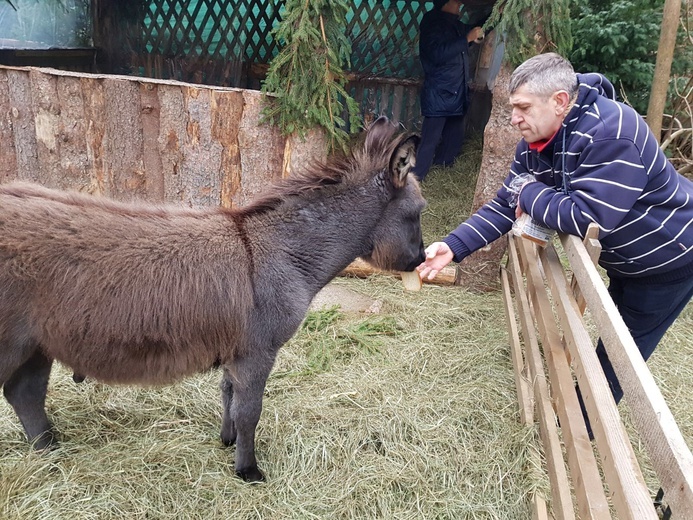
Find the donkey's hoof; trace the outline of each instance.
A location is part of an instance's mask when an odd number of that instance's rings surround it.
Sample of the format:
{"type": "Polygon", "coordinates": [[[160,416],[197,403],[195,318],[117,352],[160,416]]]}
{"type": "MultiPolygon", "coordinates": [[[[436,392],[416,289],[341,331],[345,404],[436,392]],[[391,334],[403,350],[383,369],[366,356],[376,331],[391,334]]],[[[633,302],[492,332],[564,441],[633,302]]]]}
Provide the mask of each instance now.
{"type": "Polygon", "coordinates": [[[246,468],[242,470],[237,470],[235,474],[246,482],[263,482],[266,480],[264,475],[256,466],[254,467],[246,468]]]}
{"type": "Polygon", "coordinates": [[[223,432],[221,435],[221,442],[222,442],[224,446],[229,447],[234,445],[236,441],[236,436],[234,435],[225,435],[223,432]]]}
{"type": "Polygon", "coordinates": [[[72,377],[74,382],[80,384],[78,383],[82,383],[86,378],[85,376],[78,373],[73,373],[73,375],[72,377]]]}
{"type": "Polygon", "coordinates": [[[58,443],[56,438],[54,432],[50,431],[46,431],[30,440],[32,448],[38,451],[47,451],[57,447],[58,443]]]}

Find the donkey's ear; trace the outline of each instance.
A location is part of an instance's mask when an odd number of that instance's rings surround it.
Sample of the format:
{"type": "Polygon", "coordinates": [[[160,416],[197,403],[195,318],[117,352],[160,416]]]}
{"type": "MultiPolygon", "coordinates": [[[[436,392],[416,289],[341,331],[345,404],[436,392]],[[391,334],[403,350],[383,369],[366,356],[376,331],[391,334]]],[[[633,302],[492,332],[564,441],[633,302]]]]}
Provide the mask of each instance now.
{"type": "Polygon", "coordinates": [[[400,142],[396,147],[390,158],[389,169],[390,174],[393,184],[396,188],[402,188],[406,183],[407,177],[409,173],[414,166],[416,161],[416,152],[420,139],[417,135],[411,135],[400,142]]]}

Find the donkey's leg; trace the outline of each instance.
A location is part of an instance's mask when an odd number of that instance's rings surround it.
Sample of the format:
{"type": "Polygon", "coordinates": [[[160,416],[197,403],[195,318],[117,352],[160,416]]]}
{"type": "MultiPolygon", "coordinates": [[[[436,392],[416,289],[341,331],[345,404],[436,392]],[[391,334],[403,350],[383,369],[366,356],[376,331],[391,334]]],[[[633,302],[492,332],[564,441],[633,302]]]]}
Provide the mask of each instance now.
{"type": "Polygon", "coordinates": [[[232,446],[236,441],[236,428],[231,408],[233,400],[233,387],[232,378],[227,368],[224,368],[224,372],[221,384],[222,405],[223,409],[221,436],[222,443],[226,446],[232,446]]]}
{"type": "Polygon", "coordinates": [[[28,360],[17,369],[4,384],[3,390],[6,399],[10,403],[21,422],[25,430],[28,439],[36,449],[44,449],[56,443],[52,428],[45,411],[45,402],[47,387],[53,360],[37,349],[28,360]]]}
{"type": "Polygon", "coordinates": [[[264,481],[266,476],[258,469],[255,453],[255,431],[261,415],[263,394],[266,382],[273,364],[273,358],[269,359],[261,357],[239,359],[234,363],[236,376],[233,380],[233,400],[230,408],[230,412],[236,431],[235,471],[238,476],[248,482],[264,481]]]}

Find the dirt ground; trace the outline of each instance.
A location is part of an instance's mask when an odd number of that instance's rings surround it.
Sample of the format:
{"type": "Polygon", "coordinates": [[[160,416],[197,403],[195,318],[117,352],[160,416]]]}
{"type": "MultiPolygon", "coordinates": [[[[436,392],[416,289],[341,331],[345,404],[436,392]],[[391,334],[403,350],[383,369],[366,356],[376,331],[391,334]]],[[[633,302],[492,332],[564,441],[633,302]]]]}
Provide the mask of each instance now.
{"type": "Polygon", "coordinates": [[[336,305],[339,306],[342,312],[375,314],[379,314],[382,303],[380,301],[369,298],[348,288],[331,283],[322,289],[314,298],[310,308],[312,310],[328,309],[336,305]]]}

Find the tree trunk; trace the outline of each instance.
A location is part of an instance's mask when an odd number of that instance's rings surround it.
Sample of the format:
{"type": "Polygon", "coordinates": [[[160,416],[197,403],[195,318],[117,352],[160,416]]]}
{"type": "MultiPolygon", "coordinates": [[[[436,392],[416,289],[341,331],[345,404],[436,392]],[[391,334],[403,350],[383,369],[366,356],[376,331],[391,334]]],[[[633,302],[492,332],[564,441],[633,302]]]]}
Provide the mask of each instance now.
{"type": "Polygon", "coordinates": [[[681,0],[666,0],[665,2],[658,49],[653,81],[647,114],[647,122],[659,143],[661,137],[662,121],[670,77],[671,67],[675,48],[677,31],[681,7],[681,0]]]}
{"type": "MultiPolygon", "coordinates": [[[[512,70],[504,63],[494,82],[491,115],[484,132],[484,142],[481,169],[478,177],[472,209],[474,211],[493,198],[500,187],[509,170],[519,136],[517,132],[511,125],[511,112],[508,102],[509,93],[508,86],[512,70]]],[[[499,265],[506,248],[506,240],[502,238],[472,254],[459,265],[458,284],[481,291],[497,290],[499,286],[499,265]]]]}

